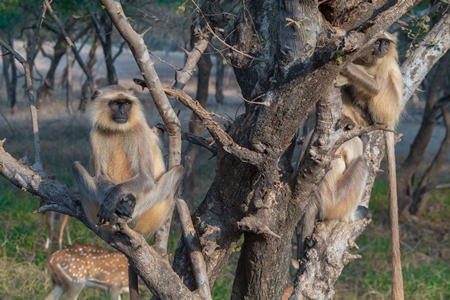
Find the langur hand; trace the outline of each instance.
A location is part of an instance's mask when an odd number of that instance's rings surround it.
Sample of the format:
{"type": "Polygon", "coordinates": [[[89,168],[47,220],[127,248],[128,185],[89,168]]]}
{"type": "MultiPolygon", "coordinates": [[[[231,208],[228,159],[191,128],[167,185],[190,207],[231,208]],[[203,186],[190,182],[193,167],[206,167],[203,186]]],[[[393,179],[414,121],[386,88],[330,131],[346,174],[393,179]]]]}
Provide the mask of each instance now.
{"type": "Polygon", "coordinates": [[[334,84],[335,87],[341,87],[349,84],[348,78],[343,75],[339,74],[336,78],[334,84]]]}

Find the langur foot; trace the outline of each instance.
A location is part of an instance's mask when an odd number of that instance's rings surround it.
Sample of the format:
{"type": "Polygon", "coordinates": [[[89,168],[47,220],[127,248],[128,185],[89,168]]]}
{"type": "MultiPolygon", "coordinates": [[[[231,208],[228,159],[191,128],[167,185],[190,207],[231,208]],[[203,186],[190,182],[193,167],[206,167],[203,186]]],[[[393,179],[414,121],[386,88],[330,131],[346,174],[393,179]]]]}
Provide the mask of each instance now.
{"type": "Polygon", "coordinates": [[[136,203],[136,199],[132,194],[128,194],[123,197],[120,200],[116,207],[115,213],[119,218],[127,220],[131,219],[133,214],[136,203]]]}
{"type": "Polygon", "coordinates": [[[336,123],[336,128],[342,128],[345,130],[350,130],[356,127],[352,119],[344,115],[342,115],[338,121],[336,123]]]}
{"type": "Polygon", "coordinates": [[[120,196],[118,202],[113,198],[108,198],[102,203],[101,208],[98,213],[99,221],[98,226],[105,225],[103,224],[109,223],[109,226],[115,230],[117,230],[117,226],[119,219],[127,220],[131,219],[134,209],[136,202],[135,197],[131,194],[127,194],[120,196]]]}
{"type": "Polygon", "coordinates": [[[117,222],[117,216],[115,215],[115,211],[120,199],[124,197],[125,196],[119,195],[113,188],[108,194],[103,202],[97,215],[98,218],[99,216],[99,223],[96,225],[103,225],[107,223],[114,224],[118,223],[117,222]]]}
{"type": "Polygon", "coordinates": [[[369,208],[368,208],[364,206],[358,206],[358,207],[355,213],[355,217],[357,220],[365,218],[371,218],[372,216],[369,208]]]}

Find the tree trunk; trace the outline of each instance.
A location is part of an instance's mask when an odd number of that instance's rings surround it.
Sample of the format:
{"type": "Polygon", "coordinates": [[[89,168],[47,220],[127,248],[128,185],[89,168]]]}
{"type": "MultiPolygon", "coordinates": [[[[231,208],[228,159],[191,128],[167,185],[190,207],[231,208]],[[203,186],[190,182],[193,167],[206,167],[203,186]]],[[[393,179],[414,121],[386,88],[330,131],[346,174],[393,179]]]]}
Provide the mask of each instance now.
{"type": "Polygon", "coordinates": [[[216,81],[215,85],[216,89],[215,98],[218,104],[219,103],[223,103],[224,99],[223,89],[224,85],[225,64],[223,62],[223,57],[220,55],[216,55],[216,81]]]}
{"type": "Polygon", "coordinates": [[[30,74],[33,74],[34,68],[34,62],[42,46],[42,44],[43,40],[41,39],[38,40],[36,45],[36,49],[32,49],[30,48],[33,42],[33,34],[29,32],[27,32],[26,36],[27,38],[27,42],[26,55],[28,62],[29,60],[30,68],[30,74]]]}
{"type": "Polygon", "coordinates": [[[428,96],[420,128],[411,146],[410,151],[407,157],[401,165],[398,172],[397,178],[399,205],[399,212],[405,217],[408,213],[408,209],[412,202],[412,197],[414,193],[413,188],[413,179],[421,162],[422,162],[425,151],[431,138],[436,121],[436,113],[439,109],[435,106],[441,95],[441,91],[448,85],[446,84],[448,70],[450,66],[450,54],[449,52],[441,58],[440,62],[436,67],[436,71],[432,79],[433,87],[428,96]]]}
{"type": "Polygon", "coordinates": [[[72,48],[69,46],[67,46],[66,49],[67,64],[66,69],[67,78],[66,83],[66,106],[69,113],[70,114],[74,113],[73,112],[73,94],[72,85],[73,78],[72,74],[73,62],[74,61],[72,53],[72,48]]]}
{"type": "MultiPolygon", "coordinates": [[[[16,97],[17,83],[17,70],[14,57],[11,55],[8,57],[10,58],[11,74],[11,88],[8,92],[10,99],[10,108],[12,113],[16,112],[17,107],[16,105],[17,101],[16,97]]],[[[11,34],[8,35],[9,43],[12,45],[14,41],[11,34]]]]}
{"type": "MultiPolygon", "coordinates": [[[[111,34],[106,34],[106,43],[103,47],[104,52],[108,78],[109,84],[117,84],[118,80],[114,65],[114,62],[112,54],[112,47],[111,34]]],[[[111,33],[113,30],[112,22],[108,18],[105,23],[105,31],[109,33],[111,33]]]]}
{"type": "Polygon", "coordinates": [[[56,70],[60,61],[62,57],[66,51],[66,42],[63,36],[59,36],[54,47],[54,52],[52,57],[50,67],[46,75],[46,77],[42,86],[38,88],[37,93],[37,99],[36,106],[38,109],[45,99],[53,100],[52,92],[54,85],[56,70]]]}
{"type": "Polygon", "coordinates": [[[418,185],[414,193],[413,198],[412,204],[410,208],[410,213],[413,215],[421,216],[431,195],[432,189],[430,189],[430,186],[433,182],[441,169],[445,164],[450,148],[450,109],[448,104],[442,110],[443,115],[446,128],[446,133],[444,137],[438,152],[435,157],[428,169],[426,171],[418,185]]]}
{"type": "Polygon", "coordinates": [[[92,75],[87,77],[82,86],[82,93],[79,108],[81,111],[85,112],[87,107],[87,103],[93,93],[94,84],[93,80],[92,71],[93,67],[97,61],[96,52],[97,49],[100,44],[100,40],[96,34],[94,34],[94,39],[91,46],[88,56],[86,64],[86,70],[92,75]]]}

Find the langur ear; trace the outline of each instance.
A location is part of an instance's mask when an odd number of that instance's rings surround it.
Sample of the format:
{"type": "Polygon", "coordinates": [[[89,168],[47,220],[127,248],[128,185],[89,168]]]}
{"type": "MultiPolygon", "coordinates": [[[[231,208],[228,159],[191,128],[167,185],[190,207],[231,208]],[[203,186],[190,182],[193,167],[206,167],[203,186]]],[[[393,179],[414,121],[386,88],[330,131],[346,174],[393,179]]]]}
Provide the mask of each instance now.
{"type": "Polygon", "coordinates": [[[93,101],[97,99],[102,93],[100,90],[96,90],[91,97],[91,101],[93,101]]]}

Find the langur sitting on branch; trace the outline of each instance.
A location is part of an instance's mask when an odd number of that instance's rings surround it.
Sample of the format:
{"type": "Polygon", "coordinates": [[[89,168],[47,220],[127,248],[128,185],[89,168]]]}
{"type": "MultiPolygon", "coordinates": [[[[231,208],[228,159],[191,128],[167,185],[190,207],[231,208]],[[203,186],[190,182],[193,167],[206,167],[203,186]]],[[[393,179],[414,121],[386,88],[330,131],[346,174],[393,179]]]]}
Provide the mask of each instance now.
{"type": "Polygon", "coordinates": [[[92,177],[78,161],[73,163],[73,173],[81,194],[81,204],[91,223],[101,225],[108,223],[113,227],[117,222],[117,218],[127,219],[129,227],[145,236],[153,234],[161,225],[172,211],[177,192],[184,174],[184,167],[179,165],[166,172],[158,136],[151,129],[147,124],[140,101],[131,92],[120,86],[114,85],[96,91],[91,98],[90,115],[93,127],[90,135],[92,177]]]}

